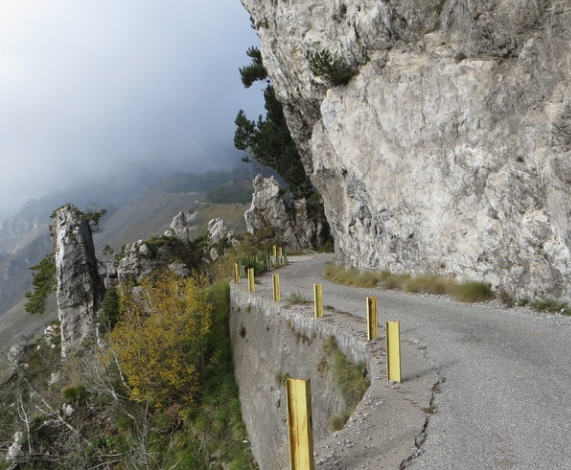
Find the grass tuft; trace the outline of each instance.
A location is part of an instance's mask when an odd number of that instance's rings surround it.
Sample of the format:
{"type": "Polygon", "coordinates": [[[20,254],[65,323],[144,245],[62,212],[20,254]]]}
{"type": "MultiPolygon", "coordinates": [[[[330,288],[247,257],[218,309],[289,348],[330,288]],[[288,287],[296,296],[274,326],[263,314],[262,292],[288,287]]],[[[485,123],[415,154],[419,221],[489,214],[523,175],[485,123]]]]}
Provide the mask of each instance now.
{"type": "Polygon", "coordinates": [[[458,284],[452,287],[449,294],[458,301],[470,303],[487,301],[493,299],[495,296],[490,286],[487,284],[480,282],[463,282],[465,283],[458,284]]]}
{"type": "Polygon", "coordinates": [[[537,311],[544,312],[555,313],[559,313],[563,315],[571,316],[571,308],[568,304],[564,303],[551,299],[541,299],[535,301],[530,304],[531,307],[537,311]]]}
{"type": "Polygon", "coordinates": [[[326,341],[323,347],[324,355],[324,360],[327,361],[327,367],[331,364],[334,379],[340,389],[346,405],[346,409],[343,414],[332,418],[330,424],[333,430],[338,430],[342,428],[353,412],[363,397],[370,385],[370,381],[367,376],[367,370],[364,363],[356,364],[350,361],[347,357],[340,349],[335,338],[331,336],[326,341]]]}
{"type": "Polygon", "coordinates": [[[300,291],[295,291],[297,292],[290,293],[286,299],[285,300],[288,306],[295,305],[301,305],[308,304],[312,303],[312,301],[305,297],[300,291]]]}

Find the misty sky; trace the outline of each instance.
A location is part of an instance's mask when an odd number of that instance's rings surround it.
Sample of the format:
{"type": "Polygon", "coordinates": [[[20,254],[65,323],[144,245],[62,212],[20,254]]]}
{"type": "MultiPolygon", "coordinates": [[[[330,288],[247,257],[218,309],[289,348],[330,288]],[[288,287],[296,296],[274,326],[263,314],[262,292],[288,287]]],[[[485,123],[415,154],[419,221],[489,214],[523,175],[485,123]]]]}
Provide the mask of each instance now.
{"type": "Polygon", "coordinates": [[[239,0],[0,0],[0,209],[21,204],[28,198],[41,195],[74,180],[94,179],[129,165],[143,166],[160,165],[187,172],[211,168],[233,158],[233,120],[239,108],[244,108],[253,116],[262,112],[261,94],[255,90],[243,90],[237,69],[248,61],[244,51],[258,40],[239,0]]]}

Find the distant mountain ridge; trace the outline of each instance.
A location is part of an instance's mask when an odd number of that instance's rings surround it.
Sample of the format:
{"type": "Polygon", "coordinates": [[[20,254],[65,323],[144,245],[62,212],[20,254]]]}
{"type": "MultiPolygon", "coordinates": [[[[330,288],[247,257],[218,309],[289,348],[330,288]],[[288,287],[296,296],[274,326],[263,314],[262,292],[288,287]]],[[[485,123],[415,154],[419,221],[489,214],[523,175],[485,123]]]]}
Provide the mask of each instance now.
{"type": "MultiPolygon", "coordinates": [[[[115,175],[108,181],[87,186],[83,185],[59,192],[28,202],[16,213],[0,221],[0,316],[19,302],[31,285],[32,275],[30,269],[52,250],[52,244],[49,234],[50,216],[55,209],[69,202],[84,210],[105,208],[108,212],[102,223],[102,232],[96,236],[96,246],[100,252],[106,244],[118,249],[125,243],[147,238],[163,232],[176,214],[182,209],[195,209],[207,201],[210,193],[218,197],[221,203],[243,202],[250,197],[251,189],[250,177],[257,169],[244,165],[240,168],[199,174],[183,173],[159,173],[152,175],[146,173],[128,176],[115,175]],[[228,186],[234,191],[227,191],[228,186]]],[[[242,215],[239,211],[233,224],[237,229],[242,215]]],[[[218,210],[213,212],[230,214],[235,211],[218,210]]]]}

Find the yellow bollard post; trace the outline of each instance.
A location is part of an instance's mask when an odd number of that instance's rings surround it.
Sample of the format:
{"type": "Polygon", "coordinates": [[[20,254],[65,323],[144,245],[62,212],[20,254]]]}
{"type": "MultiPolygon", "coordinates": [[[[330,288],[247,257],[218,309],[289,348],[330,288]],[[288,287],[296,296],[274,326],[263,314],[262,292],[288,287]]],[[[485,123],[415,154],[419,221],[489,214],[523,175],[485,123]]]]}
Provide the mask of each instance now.
{"type": "Polygon", "coordinates": [[[280,275],[275,273],[272,277],[272,281],[274,289],[274,302],[279,302],[282,298],[280,282],[280,275]]]}
{"type": "Polygon", "coordinates": [[[240,281],[240,265],[237,263],[235,263],[234,268],[234,277],[235,283],[239,283],[240,281]]]}
{"type": "Polygon", "coordinates": [[[255,275],[254,268],[249,268],[248,271],[248,289],[250,293],[255,293],[255,275]]]}
{"type": "Polygon", "coordinates": [[[273,257],[276,258],[277,256],[277,246],[275,245],[273,245],[273,257]]]}
{"type": "Polygon", "coordinates": [[[315,470],[313,442],[312,408],[311,405],[311,385],[309,380],[292,379],[288,379],[286,383],[288,411],[288,431],[290,447],[290,460],[291,470],[315,470]]]}
{"type": "Polygon", "coordinates": [[[273,277],[273,298],[275,302],[280,302],[281,300],[281,293],[280,278],[279,274],[274,274],[273,277]]]}
{"type": "Polygon", "coordinates": [[[378,306],[377,297],[367,297],[366,301],[367,305],[367,323],[368,337],[368,341],[372,341],[379,337],[378,318],[378,306]]]}
{"type": "Polygon", "coordinates": [[[400,321],[389,321],[386,323],[387,359],[387,372],[388,380],[400,383],[401,381],[401,365],[400,342],[400,321]]]}
{"type": "Polygon", "coordinates": [[[319,318],[323,317],[324,313],[323,302],[323,289],[321,284],[314,284],[314,308],[315,318],[319,318]]]}

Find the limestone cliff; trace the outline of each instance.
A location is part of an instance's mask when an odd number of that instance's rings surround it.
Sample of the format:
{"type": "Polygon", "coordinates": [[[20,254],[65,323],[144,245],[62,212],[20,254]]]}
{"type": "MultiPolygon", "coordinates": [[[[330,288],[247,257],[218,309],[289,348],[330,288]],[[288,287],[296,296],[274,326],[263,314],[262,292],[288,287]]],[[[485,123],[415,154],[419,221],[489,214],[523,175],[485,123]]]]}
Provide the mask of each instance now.
{"type": "Polygon", "coordinates": [[[104,292],[104,286],[98,272],[98,264],[96,259],[90,222],[81,211],[71,205],[66,205],[54,212],[51,230],[54,241],[54,249],[56,266],[58,317],[61,324],[62,353],[64,357],[79,346],[83,341],[95,334],[96,314],[104,292]]]}
{"type": "Polygon", "coordinates": [[[326,214],[336,241],[336,250],[346,262],[364,268],[447,274],[490,282],[520,296],[558,296],[571,300],[571,7],[568,0],[309,0],[294,2],[270,2],[263,0],[242,0],[251,15],[262,42],[263,59],[287,115],[288,124],[303,155],[304,165],[324,199],[326,214]],[[347,85],[335,86],[312,72],[310,54],[326,50],[356,73],[347,85]]]}

